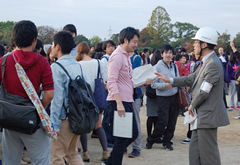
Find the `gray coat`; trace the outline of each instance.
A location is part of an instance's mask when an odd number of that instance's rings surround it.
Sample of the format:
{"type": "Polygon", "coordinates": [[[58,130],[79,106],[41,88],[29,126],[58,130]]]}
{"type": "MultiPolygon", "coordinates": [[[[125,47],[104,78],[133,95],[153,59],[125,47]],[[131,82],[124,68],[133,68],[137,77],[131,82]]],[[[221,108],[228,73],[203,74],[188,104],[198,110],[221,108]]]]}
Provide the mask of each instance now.
{"type": "Polygon", "coordinates": [[[201,68],[200,67],[192,74],[186,77],[185,76],[180,78],[174,78],[173,86],[190,86],[192,91],[192,100],[191,104],[193,108],[196,108],[198,116],[197,128],[216,128],[222,126],[228,125],[229,121],[223,99],[223,93],[224,77],[223,68],[221,62],[214,51],[208,58],[201,68]],[[199,90],[204,80],[213,85],[212,89],[209,93],[199,90]]]}

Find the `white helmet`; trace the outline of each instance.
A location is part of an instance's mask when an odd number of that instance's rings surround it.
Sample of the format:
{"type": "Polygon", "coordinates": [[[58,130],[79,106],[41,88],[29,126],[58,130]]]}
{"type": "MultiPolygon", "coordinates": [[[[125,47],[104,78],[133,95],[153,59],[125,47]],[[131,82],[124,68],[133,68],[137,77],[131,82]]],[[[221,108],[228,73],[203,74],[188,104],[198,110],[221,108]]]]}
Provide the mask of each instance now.
{"type": "Polygon", "coordinates": [[[217,31],[214,29],[210,27],[203,27],[199,29],[196,34],[194,38],[191,39],[198,40],[211,44],[216,45],[217,45],[218,37],[217,31]]]}

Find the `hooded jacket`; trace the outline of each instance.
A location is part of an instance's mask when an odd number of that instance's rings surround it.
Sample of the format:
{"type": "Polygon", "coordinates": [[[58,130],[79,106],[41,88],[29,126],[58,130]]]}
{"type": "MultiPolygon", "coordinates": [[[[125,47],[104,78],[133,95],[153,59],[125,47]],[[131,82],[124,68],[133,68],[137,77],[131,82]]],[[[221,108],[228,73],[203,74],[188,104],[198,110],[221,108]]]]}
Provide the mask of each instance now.
{"type": "MultiPolygon", "coordinates": [[[[5,72],[4,77],[2,77],[2,70],[0,67],[0,81],[4,80],[3,81],[3,83],[4,87],[8,93],[18,95],[23,97],[28,98],[27,94],[22,86],[17,74],[15,66],[15,62],[13,57],[13,53],[16,60],[24,69],[28,77],[32,83],[37,93],[38,93],[40,89],[40,85],[42,84],[43,90],[53,90],[53,83],[52,72],[49,64],[47,60],[47,59],[40,55],[30,51],[15,50],[15,51],[9,54],[6,61],[5,72]]],[[[2,58],[0,58],[0,65],[2,62],[2,58]]]]}

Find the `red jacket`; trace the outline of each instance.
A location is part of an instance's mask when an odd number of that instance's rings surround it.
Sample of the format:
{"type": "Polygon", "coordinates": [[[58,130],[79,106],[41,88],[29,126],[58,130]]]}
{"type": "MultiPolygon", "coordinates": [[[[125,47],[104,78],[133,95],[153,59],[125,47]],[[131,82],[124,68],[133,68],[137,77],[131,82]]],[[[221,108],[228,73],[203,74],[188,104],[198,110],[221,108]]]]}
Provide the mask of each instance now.
{"type": "Polygon", "coordinates": [[[178,61],[173,62],[177,65],[179,72],[180,77],[183,76],[188,76],[189,75],[189,71],[188,70],[185,66],[184,64],[183,64],[179,61],[178,61]]]}

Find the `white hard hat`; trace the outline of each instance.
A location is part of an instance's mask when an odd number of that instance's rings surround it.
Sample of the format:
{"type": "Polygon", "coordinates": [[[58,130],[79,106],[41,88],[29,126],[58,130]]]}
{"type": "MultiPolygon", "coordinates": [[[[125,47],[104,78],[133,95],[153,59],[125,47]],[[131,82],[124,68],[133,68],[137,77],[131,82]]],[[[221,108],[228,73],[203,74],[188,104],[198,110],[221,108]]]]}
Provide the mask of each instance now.
{"type": "Polygon", "coordinates": [[[203,27],[199,29],[196,34],[194,38],[191,39],[198,40],[211,44],[216,45],[217,45],[218,37],[217,31],[214,29],[210,27],[203,27]]]}

